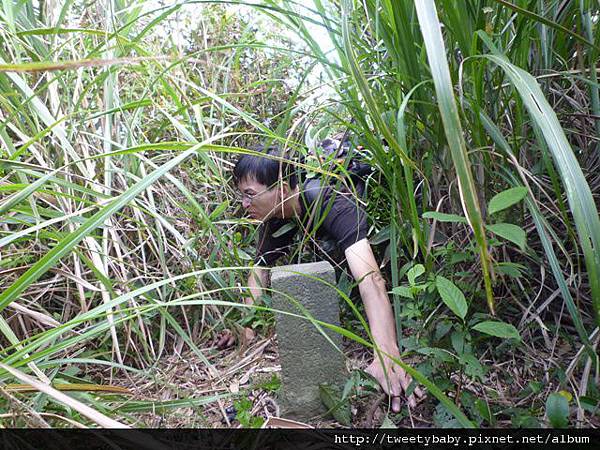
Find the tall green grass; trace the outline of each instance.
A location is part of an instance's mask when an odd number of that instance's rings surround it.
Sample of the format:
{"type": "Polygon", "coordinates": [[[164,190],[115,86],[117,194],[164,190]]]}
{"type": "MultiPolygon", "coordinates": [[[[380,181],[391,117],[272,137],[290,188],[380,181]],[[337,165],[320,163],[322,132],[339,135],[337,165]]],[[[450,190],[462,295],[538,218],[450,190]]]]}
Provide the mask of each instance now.
{"type": "MultiPolygon", "coordinates": [[[[27,364],[44,383],[61,376],[71,362],[82,367],[106,363],[112,372],[152,366],[177,342],[183,343],[212,371],[212,367],[191,328],[202,318],[207,331],[220,325],[232,308],[216,307],[214,298],[238,302],[236,271],[202,269],[246,265],[248,256],[231,250],[235,224],[223,215],[233,203],[232,191],[224,186],[229,166],[227,152],[237,152],[255,133],[275,135],[254,112],[257,101],[269,98],[262,107],[279,107],[277,99],[287,100],[287,94],[271,81],[241,73],[240,57],[244,55],[277,78],[286,69],[293,78],[296,64],[287,53],[273,58],[261,51],[267,46],[256,42],[250,26],[243,27],[236,17],[223,22],[223,8],[206,9],[204,31],[193,38],[195,51],[182,55],[173,43],[162,40],[170,19],[182,5],[147,10],[145,2],[110,1],[103,5],[98,2],[85,10],[82,2],[67,2],[50,11],[12,2],[2,2],[0,57],[0,163],[1,259],[2,361],[16,368],[27,364]],[[195,307],[167,303],[197,290],[206,301],[195,307]],[[78,13],[87,18],[90,28],[73,28],[69,24],[78,13]],[[228,33],[238,31],[242,38],[233,46],[226,39],[228,33]],[[187,283],[178,284],[182,273],[187,283]]],[[[93,406],[107,413],[108,404],[98,403],[93,406]]],[[[2,380],[10,380],[10,373],[2,371],[2,380]]]]}
{"type": "MultiPolygon", "coordinates": [[[[597,312],[600,298],[597,288],[598,266],[598,213],[586,176],[576,156],[578,151],[581,161],[589,160],[584,155],[596,147],[573,150],[542,89],[548,72],[564,79],[566,84],[575,82],[571,74],[574,53],[584,62],[597,51],[591,18],[596,12],[590,3],[556,5],[539,11],[501,1],[480,1],[467,4],[460,15],[452,3],[443,1],[423,3],[376,1],[358,4],[346,0],[335,17],[335,7],[318,2],[318,9],[346,70],[335,72],[335,76],[347,79],[337,87],[352,120],[349,125],[372,151],[374,163],[389,187],[390,204],[399,204],[399,216],[411,221],[414,230],[426,229],[426,224],[413,223],[416,206],[404,197],[417,180],[422,176],[429,201],[420,206],[431,209],[443,196],[438,186],[430,186],[435,176],[450,177],[449,210],[462,212],[468,220],[480,250],[485,291],[492,312],[489,258],[483,228],[485,217],[484,203],[502,188],[502,181],[495,176],[496,166],[507,161],[493,161],[484,149],[494,143],[480,118],[480,112],[487,114],[493,122],[505,128],[517,159],[525,155],[540,159],[548,172],[561,213],[569,230],[575,225],[578,235],[571,234],[572,244],[583,251],[592,302],[597,312]],[[575,17],[587,25],[588,39],[570,30],[575,17]],[[480,60],[468,58],[484,55],[506,71],[499,72],[480,60]],[[401,105],[410,88],[415,88],[413,97],[401,105]],[[456,92],[461,93],[461,102],[456,109],[456,92]],[[568,207],[563,201],[562,189],[567,193],[568,207]],[[477,176],[472,168],[474,161],[479,166],[477,176]],[[423,84],[430,76],[434,84],[423,84]],[[448,161],[454,169],[448,173],[448,161]]],[[[595,77],[595,67],[577,67],[575,71],[595,77]]],[[[428,239],[427,233],[415,233],[423,249],[428,239]]],[[[596,87],[586,82],[585,87],[591,86],[592,101],[596,87]]]]}
{"type": "MultiPolygon", "coordinates": [[[[382,227],[375,241],[389,241],[385,252],[394,286],[400,286],[401,278],[411,264],[423,263],[431,272],[444,273],[444,260],[431,250],[449,244],[438,237],[440,229],[453,236],[464,236],[479,255],[479,262],[453,281],[474,288],[470,303],[476,307],[486,300],[489,312],[509,321],[516,308],[532,309],[535,294],[522,291],[523,284],[504,270],[516,260],[527,261],[529,271],[544,271],[547,264],[554,278],[548,285],[558,286],[581,341],[595,365],[598,359],[588,339],[592,327],[600,325],[599,258],[600,226],[597,205],[597,140],[593,135],[598,123],[595,114],[597,99],[598,6],[591,2],[514,2],[480,0],[459,5],[450,1],[398,2],[379,0],[356,2],[349,0],[340,3],[315,2],[323,28],[328,32],[342,67],[330,64],[331,79],[346,110],[332,114],[332,121],[350,130],[371,152],[371,162],[377,169],[375,190],[384,200],[371,210],[374,223],[382,227]],[[519,184],[526,172],[531,184],[526,200],[527,210],[500,214],[488,211],[488,203],[499,193],[519,184]],[[513,303],[505,296],[523,299],[525,306],[513,303]],[[504,216],[518,224],[494,223],[504,216]],[[572,296],[581,296],[576,307],[572,296]]],[[[292,29],[298,29],[297,5],[280,19],[292,29]]],[[[394,305],[397,315],[402,312],[402,301],[395,294],[394,305]]],[[[300,31],[310,49],[315,44],[300,31]]]]}

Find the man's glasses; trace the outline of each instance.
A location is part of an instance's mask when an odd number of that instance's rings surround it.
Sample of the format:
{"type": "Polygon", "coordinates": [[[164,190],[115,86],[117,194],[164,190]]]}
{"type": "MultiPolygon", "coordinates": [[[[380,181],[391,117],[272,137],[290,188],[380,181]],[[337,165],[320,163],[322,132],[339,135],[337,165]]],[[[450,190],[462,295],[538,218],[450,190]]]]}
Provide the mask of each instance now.
{"type": "Polygon", "coordinates": [[[270,190],[278,184],[277,181],[276,183],[257,193],[251,193],[253,194],[238,191],[236,194],[236,198],[241,202],[246,199],[248,202],[252,203],[253,200],[257,197],[270,190]]]}

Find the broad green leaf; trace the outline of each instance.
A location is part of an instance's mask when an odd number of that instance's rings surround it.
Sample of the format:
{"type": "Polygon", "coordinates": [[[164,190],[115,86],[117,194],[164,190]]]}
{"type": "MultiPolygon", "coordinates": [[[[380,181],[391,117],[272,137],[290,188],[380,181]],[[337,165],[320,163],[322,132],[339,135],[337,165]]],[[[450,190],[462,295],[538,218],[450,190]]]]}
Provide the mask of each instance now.
{"type": "Polygon", "coordinates": [[[436,278],[436,287],[443,301],[457,316],[464,320],[468,309],[467,303],[463,293],[453,282],[442,276],[438,275],[436,278]]]}
{"type": "Polygon", "coordinates": [[[289,231],[295,228],[296,224],[292,222],[285,224],[275,231],[272,235],[275,238],[282,236],[289,231]]]}
{"type": "Polygon", "coordinates": [[[494,417],[487,401],[482,399],[476,399],[474,405],[479,415],[491,425],[494,426],[494,417]]]}
{"type": "Polygon", "coordinates": [[[516,244],[523,251],[525,251],[526,243],[526,234],[524,230],[520,227],[516,225],[507,223],[499,223],[495,224],[487,225],[487,229],[497,235],[516,244]]]}
{"type": "Polygon", "coordinates": [[[414,298],[411,289],[405,286],[399,286],[392,289],[392,294],[397,295],[399,295],[403,297],[412,299],[414,298]]]}
{"type": "Polygon", "coordinates": [[[450,340],[453,348],[457,354],[457,355],[461,355],[465,353],[470,353],[472,348],[469,342],[470,339],[467,332],[463,330],[456,330],[451,333],[450,340]]]}
{"type": "Polygon", "coordinates": [[[418,264],[413,267],[407,272],[407,277],[411,286],[414,286],[417,278],[422,275],[425,271],[425,267],[421,264],[418,264]]]}
{"type": "Polygon", "coordinates": [[[440,222],[455,222],[468,224],[467,219],[463,216],[458,215],[454,214],[450,214],[433,211],[429,211],[422,214],[422,217],[428,219],[434,219],[440,222]]]}
{"type": "Polygon", "coordinates": [[[600,409],[600,401],[592,397],[588,396],[580,396],[579,398],[579,402],[581,406],[584,410],[593,414],[596,414],[600,409]]]}
{"type": "Polygon", "coordinates": [[[555,428],[566,428],[569,423],[569,407],[567,399],[559,393],[551,393],[546,400],[546,415],[551,424],[555,428]]]}
{"type": "Polygon", "coordinates": [[[424,347],[417,350],[417,352],[422,354],[434,357],[435,360],[439,362],[448,362],[457,359],[455,355],[449,351],[444,349],[431,347],[424,347]]]}
{"type": "Polygon", "coordinates": [[[491,200],[488,207],[488,211],[490,215],[505,209],[519,202],[526,196],[528,191],[526,187],[521,186],[508,189],[495,195],[491,200]]]}
{"type": "Polygon", "coordinates": [[[513,325],[498,321],[485,321],[477,324],[471,328],[475,330],[492,336],[509,339],[513,339],[522,340],[518,331],[513,325]]]}

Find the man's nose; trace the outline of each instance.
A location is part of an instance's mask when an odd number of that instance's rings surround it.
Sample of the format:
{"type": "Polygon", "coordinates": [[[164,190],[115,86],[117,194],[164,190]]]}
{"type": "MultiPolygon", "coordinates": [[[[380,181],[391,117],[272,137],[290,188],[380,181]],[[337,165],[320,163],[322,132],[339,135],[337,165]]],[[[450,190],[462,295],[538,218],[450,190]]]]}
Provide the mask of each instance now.
{"type": "Polygon", "coordinates": [[[251,203],[249,199],[247,197],[243,197],[242,201],[242,205],[244,209],[248,209],[251,203]]]}

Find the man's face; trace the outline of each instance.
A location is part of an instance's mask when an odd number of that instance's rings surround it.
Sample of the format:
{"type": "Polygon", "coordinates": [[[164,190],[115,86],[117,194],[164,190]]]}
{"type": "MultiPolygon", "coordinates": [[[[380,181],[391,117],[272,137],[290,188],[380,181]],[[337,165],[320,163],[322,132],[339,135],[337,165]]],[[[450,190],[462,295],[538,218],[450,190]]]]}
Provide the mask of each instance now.
{"type": "Polygon", "coordinates": [[[242,204],[247,213],[251,218],[263,221],[277,215],[277,211],[281,208],[280,184],[276,184],[270,188],[250,177],[246,177],[237,186],[241,193],[242,197],[242,204]]]}

